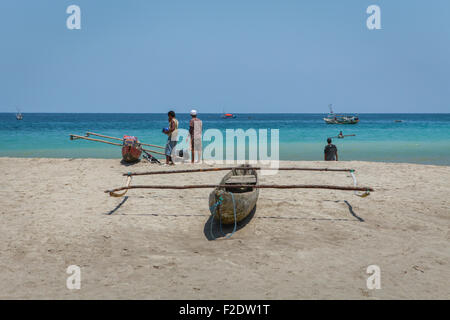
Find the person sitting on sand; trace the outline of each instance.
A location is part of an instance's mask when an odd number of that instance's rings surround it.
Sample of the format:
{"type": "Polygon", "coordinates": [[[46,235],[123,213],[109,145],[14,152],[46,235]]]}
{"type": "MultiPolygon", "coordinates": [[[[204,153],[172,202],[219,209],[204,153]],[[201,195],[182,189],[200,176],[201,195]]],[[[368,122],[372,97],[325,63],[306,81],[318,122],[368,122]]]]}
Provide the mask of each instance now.
{"type": "Polygon", "coordinates": [[[177,134],[178,128],[178,121],[175,117],[175,112],[173,111],[169,111],[168,114],[168,118],[169,126],[168,130],[163,131],[168,137],[165,148],[166,161],[166,165],[174,165],[172,158],[172,154],[174,150],[177,143],[178,133],[177,134]]]}
{"type": "Polygon", "coordinates": [[[190,114],[192,118],[191,117],[190,123],[189,130],[191,142],[191,163],[194,163],[195,157],[195,153],[197,153],[198,162],[202,161],[201,160],[202,154],[202,122],[201,120],[197,118],[197,111],[195,110],[191,110],[190,114]]]}
{"type": "Polygon", "coordinates": [[[332,139],[330,138],[327,139],[328,144],[325,146],[324,153],[324,160],[327,161],[338,161],[338,155],[337,148],[336,146],[332,144],[332,139]]]}

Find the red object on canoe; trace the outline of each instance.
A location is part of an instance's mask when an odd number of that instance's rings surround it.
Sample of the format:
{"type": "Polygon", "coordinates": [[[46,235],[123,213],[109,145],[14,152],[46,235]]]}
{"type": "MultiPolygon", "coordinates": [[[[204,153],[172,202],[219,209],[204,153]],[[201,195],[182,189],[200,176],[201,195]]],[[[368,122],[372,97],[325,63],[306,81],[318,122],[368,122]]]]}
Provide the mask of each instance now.
{"type": "Polygon", "coordinates": [[[134,162],[138,160],[140,158],[142,151],[141,145],[140,145],[138,140],[137,137],[124,135],[123,139],[122,156],[124,161],[127,162],[134,162]]]}

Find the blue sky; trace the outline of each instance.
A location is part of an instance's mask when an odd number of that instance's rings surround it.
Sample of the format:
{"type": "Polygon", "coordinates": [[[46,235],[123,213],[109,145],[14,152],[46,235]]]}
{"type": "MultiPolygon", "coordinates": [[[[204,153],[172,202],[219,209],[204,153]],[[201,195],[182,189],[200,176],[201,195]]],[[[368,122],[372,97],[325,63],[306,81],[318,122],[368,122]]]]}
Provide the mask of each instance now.
{"type": "Polygon", "coordinates": [[[327,104],[333,103],[337,112],[450,112],[450,0],[421,1],[341,0],[226,0],[114,0],[40,0],[36,1],[2,0],[0,4],[0,112],[15,111],[16,104],[25,112],[165,112],[171,108],[178,112],[187,112],[193,106],[201,112],[305,112],[318,113],[327,112],[327,104]],[[66,9],[71,3],[81,7],[82,30],[68,30],[66,26],[66,9]],[[368,30],[366,26],[366,8],[372,4],[380,5],[382,30],[368,30]]]}

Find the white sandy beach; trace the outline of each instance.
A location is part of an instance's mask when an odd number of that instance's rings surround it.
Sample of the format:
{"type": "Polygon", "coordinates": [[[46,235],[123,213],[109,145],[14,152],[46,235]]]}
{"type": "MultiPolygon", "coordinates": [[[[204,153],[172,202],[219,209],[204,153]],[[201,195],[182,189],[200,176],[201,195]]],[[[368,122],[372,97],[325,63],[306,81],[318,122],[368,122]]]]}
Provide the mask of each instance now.
{"type": "MultiPolygon", "coordinates": [[[[167,170],[144,161],[132,166],[124,166],[117,160],[87,159],[26,159],[0,158],[2,173],[0,219],[0,299],[9,299],[234,299],[450,299],[450,257],[450,167],[425,165],[359,162],[283,162],[280,166],[354,168],[360,185],[370,186],[376,189],[369,197],[361,198],[348,191],[322,190],[291,190],[261,189],[254,217],[228,240],[221,238],[209,242],[209,226],[208,189],[182,190],[130,190],[125,198],[110,198],[103,190],[122,186],[125,180],[121,173],[132,171],[167,170]],[[369,290],[366,286],[366,267],[374,264],[381,268],[381,290],[369,290]],[[66,268],[70,265],[81,266],[81,290],[66,289],[66,268]]],[[[275,176],[261,176],[261,183],[353,185],[348,173],[301,172],[282,172],[275,176]]],[[[222,172],[134,177],[133,184],[216,184],[226,172],[222,172]]],[[[206,167],[178,164],[174,169],[206,167]]]]}

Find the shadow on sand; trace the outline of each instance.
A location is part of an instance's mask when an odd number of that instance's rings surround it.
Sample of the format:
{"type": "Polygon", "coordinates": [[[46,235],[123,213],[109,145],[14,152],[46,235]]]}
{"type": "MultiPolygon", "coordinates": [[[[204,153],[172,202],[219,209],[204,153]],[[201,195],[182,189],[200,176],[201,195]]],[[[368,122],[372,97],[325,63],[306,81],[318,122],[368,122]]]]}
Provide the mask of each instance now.
{"type": "Polygon", "coordinates": [[[118,210],[119,210],[124,203],[128,200],[128,196],[125,196],[121,202],[113,209],[109,212],[105,214],[107,215],[111,215],[113,214],[118,210]]]}
{"type": "Polygon", "coordinates": [[[120,163],[122,164],[120,165],[126,166],[126,167],[134,165],[141,162],[141,159],[139,159],[135,161],[131,162],[127,162],[122,159],[120,163]]]}
{"type": "Polygon", "coordinates": [[[344,203],[348,206],[350,214],[358,220],[358,221],[362,222],[366,221],[364,219],[356,215],[356,214],[353,210],[353,208],[347,200],[344,200],[344,203]]]}
{"type": "MultiPolygon", "coordinates": [[[[204,233],[205,237],[209,240],[215,240],[219,238],[225,238],[228,234],[232,233],[234,228],[234,224],[222,224],[217,220],[211,215],[205,224],[204,229],[204,233]]],[[[236,232],[246,226],[253,218],[255,214],[256,210],[256,204],[255,206],[246,218],[237,223],[236,228],[236,232]]]]}
{"type": "MultiPolygon", "coordinates": [[[[204,235],[209,240],[215,240],[219,238],[224,238],[234,230],[234,224],[221,224],[210,215],[204,226],[204,235]]],[[[354,219],[342,218],[323,218],[286,216],[262,216],[254,218],[257,219],[291,220],[327,221],[355,221],[354,219]]],[[[186,217],[204,217],[207,215],[201,214],[169,214],[147,213],[143,213],[141,214],[118,214],[121,215],[144,216],[155,216],[186,217]]],[[[253,219],[256,212],[256,205],[248,216],[236,224],[236,231],[238,231],[244,227],[253,219]]],[[[344,203],[348,206],[349,212],[358,222],[365,222],[365,220],[357,215],[348,201],[344,200],[344,203]]],[[[125,204],[129,196],[125,196],[121,202],[116,207],[105,215],[111,215],[115,213],[125,204]]],[[[339,202],[338,200],[333,202],[339,202]]]]}

